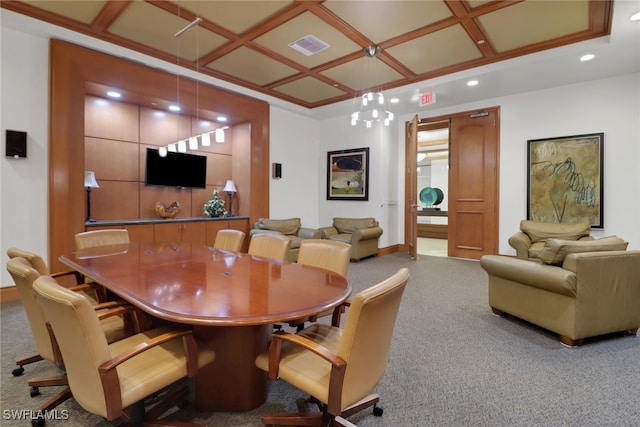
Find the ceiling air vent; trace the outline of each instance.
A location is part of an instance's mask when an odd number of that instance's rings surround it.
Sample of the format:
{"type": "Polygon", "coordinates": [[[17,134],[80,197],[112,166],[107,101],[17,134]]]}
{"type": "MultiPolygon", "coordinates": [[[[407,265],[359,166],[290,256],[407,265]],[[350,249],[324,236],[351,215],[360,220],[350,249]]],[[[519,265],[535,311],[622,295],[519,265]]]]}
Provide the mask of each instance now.
{"type": "Polygon", "coordinates": [[[289,44],[289,48],[290,47],[307,56],[310,56],[330,47],[329,45],[316,37],[312,35],[307,35],[289,44]]]}

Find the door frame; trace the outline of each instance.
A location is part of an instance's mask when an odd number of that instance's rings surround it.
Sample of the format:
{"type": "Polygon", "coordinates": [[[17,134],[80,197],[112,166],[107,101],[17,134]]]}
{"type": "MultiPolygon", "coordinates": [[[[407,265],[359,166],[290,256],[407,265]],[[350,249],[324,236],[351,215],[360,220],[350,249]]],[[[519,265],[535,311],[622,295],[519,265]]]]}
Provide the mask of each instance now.
{"type": "MultiPolygon", "coordinates": [[[[450,129],[451,119],[458,117],[481,113],[490,111],[495,113],[496,121],[496,156],[495,160],[496,168],[495,174],[496,176],[494,189],[495,208],[493,212],[495,226],[493,230],[486,230],[486,232],[491,233],[496,244],[495,252],[498,246],[499,232],[499,183],[500,179],[499,170],[500,163],[499,159],[500,145],[500,106],[493,106],[491,107],[481,108],[431,117],[420,118],[418,121],[418,130],[422,126],[428,125],[432,123],[440,123],[448,120],[450,129]]],[[[417,224],[410,224],[409,219],[413,217],[410,211],[411,207],[409,201],[417,198],[417,188],[409,189],[411,182],[418,182],[416,178],[412,181],[408,177],[412,173],[417,176],[417,165],[416,158],[418,149],[412,150],[413,146],[407,138],[407,132],[405,132],[405,169],[406,173],[405,178],[405,207],[404,216],[405,220],[404,229],[405,238],[404,249],[408,253],[410,248],[417,248],[417,233],[411,233],[412,229],[416,228],[417,224]]],[[[451,148],[454,143],[451,139],[451,132],[449,132],[449,156],[451,156],[451,148]]],[[[412,120],[408,120],[405,124],[408,127],[412,120]]],[[[453,185],[449,180],[449,186],[453,185]]]]}

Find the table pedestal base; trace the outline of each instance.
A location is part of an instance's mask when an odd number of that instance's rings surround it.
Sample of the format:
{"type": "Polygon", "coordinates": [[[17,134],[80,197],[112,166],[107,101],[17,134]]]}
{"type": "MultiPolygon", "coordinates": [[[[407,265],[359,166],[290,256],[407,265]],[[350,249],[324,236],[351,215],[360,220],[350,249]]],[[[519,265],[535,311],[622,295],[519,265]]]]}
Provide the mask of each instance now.
{"type": "Polygon", "coordinates": [[[214,362],[200,369],[195,379],[195,409],[199,411],[210,411],[235,412],[252,410],[258,407],[266,401],[268,390],[268,379],[266,373],[255,366],[255,359],[258,354],[267,350],[273,327],[270,323],[266,325],[234,326],[194,326],[194,332],[197,337],[208,344],[217,354],[214,362]]]}

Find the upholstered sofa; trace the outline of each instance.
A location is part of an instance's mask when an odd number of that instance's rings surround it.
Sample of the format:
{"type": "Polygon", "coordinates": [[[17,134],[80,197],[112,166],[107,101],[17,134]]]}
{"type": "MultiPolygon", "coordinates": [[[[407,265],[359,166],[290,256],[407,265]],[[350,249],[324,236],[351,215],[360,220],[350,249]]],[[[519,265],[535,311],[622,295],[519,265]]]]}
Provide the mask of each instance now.
{"type": "Polygon", "coordinates": [[[303,239],[317,239],[321,238],[321,232],[316,229],[302,227],[300,218],[276,219],[260,218],[255,222],[254,227],[250,232],[250,236],[261,233],[283,234],[291,240],[289,252],[287,259],[293,262],[297,261],[300,244],[303,239]]]}
{"type": "Polygon", "coordinates": [[[590,223],[576,223],[566,224],[538,222],[527,220],[520,221],[520,231],[509,238],[508,242],[516,251],[516,258],[539,262],[538,255],[544,246],[546,241],[551,238],[567,240],[591,240],[594,238],[590,236],[590,223]]]}
{"type": "Polygon", "coordinates": [[[353,261],[358,261],[363,258],[377,255],[379,238],[383,232],[375,218],[348,218],[334,217],[332,226],[324,227],[320,227],[322,238],[339,241],[351,244],[352,246],[350,259],[353,261]]]}
{"type": "Polygon", "coordinates": [[[480,265],[488,273],[489,305],[495,314],[509,314],[559,334],[561,342],[569,346],[582,345],[584,338],[625,331],[634,335],[640,326],[640,250],[624,250],[628,243],[616,236],[589,241],[570,241],[554,239],[548,240],[540,254],[540,262],[532,262],[511,257],[495,255],[486,255],[481,258],[480,265]]]}

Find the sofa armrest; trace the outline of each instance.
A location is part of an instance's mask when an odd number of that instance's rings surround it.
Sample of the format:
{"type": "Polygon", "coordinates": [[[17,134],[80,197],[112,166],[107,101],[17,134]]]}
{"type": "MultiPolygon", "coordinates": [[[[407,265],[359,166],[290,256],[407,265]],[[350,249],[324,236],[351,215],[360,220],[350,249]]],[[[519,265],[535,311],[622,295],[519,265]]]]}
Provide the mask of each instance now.
{"type": "Polygon", "coordinates": [[[352,235],[352,239],[351,240],[352,244],[361,241],[367,240],[376,239],[381,236],[383,232],[382,228],[378,227],[374,227],[370,228],[356,230],[352,235]]]}
{"type": "Polygon", "coordinates": [[[317,229],[315,229],[304,227],[300,227],[298,231],[297,236],[303,239],[320,239],[322,235],[321,231],[317,229]]]}
{"type": "Polygon", "coordinates": [[[284,234],[278,231],[273,230],[259,229],[255,229],[255,228],[250,230],[249,235],[252,236],[256,234],[269,234],[284,235],[284,234]]]}
{"type": "Polygon", "coordinates": [[[528,235],[521,231],[515,234],[508,239],[509,245],[515,249],[517,258],[525,260],[529,258],[528,252],[529,248],[532,244],[531,240],[528,235]]]}
{"type": "Polygon", "coordinates": [[[338,233],[338,231],[335,227],[331,226],[327,226],[329,227],[322,227],[318,229],[321,233],[321,237],[327,240],[330,236],[339,234],[338,233]]]}
{"type": "Polygon", "coordinates": [[[486,255],[481,257],[480,264],[483,269],[491,276],[495,276],[503,279],[533,287],[565,295],[572,297],[576,297],[577,278],[575,273],[557,266],[545,265],[524,260],[498,255],[486,255]]]}

